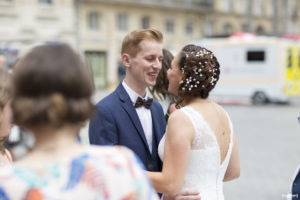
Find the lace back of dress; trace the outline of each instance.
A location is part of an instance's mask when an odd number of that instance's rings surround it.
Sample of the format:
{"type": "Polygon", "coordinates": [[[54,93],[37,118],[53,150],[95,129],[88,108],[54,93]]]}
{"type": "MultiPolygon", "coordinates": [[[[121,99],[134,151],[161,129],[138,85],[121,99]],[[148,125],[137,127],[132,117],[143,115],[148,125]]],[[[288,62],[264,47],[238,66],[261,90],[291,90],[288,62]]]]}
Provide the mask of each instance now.
{"type": "Polygon", "coordinates": [[[187,106],[180,109],[185,113],[190,120],[194,128],[195,132],[194,140],[193,140],[191,148],[192,148],[189,162],[185,176],[183,185],[181,190],[193,189],[199,191],[202,200],[224,200],[223,189],[223,179],[227,169],[231,153],[232,145],[232,128],[231,129],[230,142],[226,157],[221,164],[221,158],[219,145],[215,135],[210,126],[204,119],[201,114],[191,107],[187,106]]]}
{"type": "Polygon", "coordinates": [[[182,108],[182,110],[189,118],[193,125],[195,132],[195,137],[192,143],[192,149],[206,149],[216,147],[216,144],[213,133],[211,133],[211,130],[209,126],[204,120],[201,114],[195,111],[189,107],[186,107],[182,108]]]}

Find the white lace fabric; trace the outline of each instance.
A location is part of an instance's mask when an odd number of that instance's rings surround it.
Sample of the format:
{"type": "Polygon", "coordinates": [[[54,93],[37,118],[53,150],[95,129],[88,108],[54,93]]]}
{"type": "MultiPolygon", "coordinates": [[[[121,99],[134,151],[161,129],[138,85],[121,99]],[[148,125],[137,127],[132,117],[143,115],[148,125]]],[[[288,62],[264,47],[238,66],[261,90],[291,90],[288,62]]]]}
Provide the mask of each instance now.
{"type": "MultiPolygon", "coordinates": [[[[230,142],[225,159],[221,164],[220,148],[217,141],[216,137],[214,133],[211,129],[209,125],[204,119],[200,113],[196,111],[191,107],[186,106],[180,109],[180,110],[186,114],[192,123],[195,130],[195,136],[193,141],[191,145],[191,152],[190,159],[182,188],[182,190],[190,189],[194,189],[200,192],[201,200],[224,200],[223,189],[223,179],[228,166],[232,149],[233,141],[233,133],[232,124],[228,115],[227,115],[230,125],[230,142]]],[[[160,158],[163,160],[164,146],[165,138],[163,137],[159,145],[158,149],[160,158]]]]}

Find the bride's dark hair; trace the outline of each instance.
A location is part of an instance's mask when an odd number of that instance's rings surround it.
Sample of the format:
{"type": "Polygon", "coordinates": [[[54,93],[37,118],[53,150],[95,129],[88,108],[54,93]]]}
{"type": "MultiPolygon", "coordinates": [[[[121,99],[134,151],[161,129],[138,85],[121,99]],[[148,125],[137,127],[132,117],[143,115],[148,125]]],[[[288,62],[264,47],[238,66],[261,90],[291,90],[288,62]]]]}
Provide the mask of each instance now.
{"type": "Polygon", "coordinates": [[[210,92],[215,86],[218,80],[219,80],[220,68],[219,62],[212,52],[206,48],[191,44],[184,46],[180,53],[181,56],[179,60],[179,68],[183,74],[183,78],[179,86],[178,99],[176,103],[177,107],[184,101],[187,100],[187,101],[195,97],[199,97],[204,99],[208,97],[210,92]]]}

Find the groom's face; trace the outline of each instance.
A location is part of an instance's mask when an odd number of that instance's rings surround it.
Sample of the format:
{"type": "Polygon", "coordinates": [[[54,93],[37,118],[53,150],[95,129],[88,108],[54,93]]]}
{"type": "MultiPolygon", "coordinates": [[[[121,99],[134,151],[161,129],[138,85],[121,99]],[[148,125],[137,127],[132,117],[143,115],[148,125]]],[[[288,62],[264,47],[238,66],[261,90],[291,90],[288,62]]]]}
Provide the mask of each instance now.
{"type": "Polygon", "coordinates": [[[140,87],[145,87],[153,86],[156,84],[156,80],[162,66],[162,60],[163,56],[162,49],[162,44],[156,41],[152,40],[143,40],[139,45],[140,49],[136,56],[134,57],[130,57],[130,67],[128,71],[134,78],[135,76],[135,81],[139,86],[140,87]]]}

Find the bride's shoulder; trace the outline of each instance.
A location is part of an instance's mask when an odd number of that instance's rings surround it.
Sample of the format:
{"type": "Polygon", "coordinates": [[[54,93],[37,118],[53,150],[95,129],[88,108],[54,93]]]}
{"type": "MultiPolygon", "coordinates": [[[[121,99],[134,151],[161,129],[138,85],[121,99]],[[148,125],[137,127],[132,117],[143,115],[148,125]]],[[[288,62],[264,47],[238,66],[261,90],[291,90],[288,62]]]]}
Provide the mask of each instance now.
{"type": "Polygon", "coordinates": [[[181,108],[176,110],[170,115],[169,120],[177,120],[186,118],[186,114],[184,114],[183,109],[184,108],[181,108]]]}
{"type": "Polygon", "coordinates": [[[193,140],[194,136],[194,127],[192,122],[186,114],[180,109],[175,111],[169,116],[168,122],[167,135],[172,135],[172,138],[179,138],[178,142],[179,141],[183,141],[184,138],[189,140],[190,143],[193,140]]]}
{"type": "Polygon", "coordinates": [[[192,125],[190,120],[186,113],[182,110],[184,109],[183,108],[179,109],[173,112],[170,116],[168,120],[168,126],[171,125],[179,126],[182,127],[192,125]]]}

